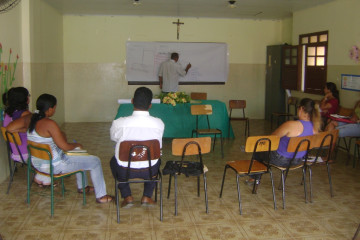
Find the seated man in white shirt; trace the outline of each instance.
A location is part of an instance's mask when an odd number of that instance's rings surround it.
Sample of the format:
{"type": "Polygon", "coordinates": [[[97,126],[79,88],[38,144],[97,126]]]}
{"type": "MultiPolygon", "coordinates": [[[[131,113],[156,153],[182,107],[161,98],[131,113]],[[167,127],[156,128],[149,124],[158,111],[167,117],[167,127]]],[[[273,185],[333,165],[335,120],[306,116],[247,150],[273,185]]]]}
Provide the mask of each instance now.
{"type": "MultiPolygon", "coordinates": [[[[116,175],[119,181],[124,181],[126,178],[126,174],[128,162],[120,161],[119,156],[119,149],[121,141],[134,140],[144,141],[146,140],[157,139],[160,143],[160,149],[162,146],[162,138],[164,130],[164,124],[161,119],[150,116],[149,111],[153,95],[151,90],[145,87],[140,87],[135,91],[132,103],[134,106],[134,110],[132,115],[128,117],[122,117],[113,121],[110,131],[111,140],[116,141],[115,156],[110,160],[110,165],[114,178],[116,175]]],[[[139,178],[148,179],[149,175],[148,162],[133,162],[130,167],[136,171],[130,171],[130,178],[139,178]]],[[[119,184],[121,195],[124,200],[120,206],[128,208],[132,206],[134,201],[129,184],[119,184]]],[[[144,189],[143,196],[141,200],[141,205],[151,205],[156,203],[151,199],[156,183],[148,182],[144,184],[144,189]]],[[[151,168],[153,175],[156,175],[160,166],[160,160],[156,159],[151,161],[151,168]]]]}

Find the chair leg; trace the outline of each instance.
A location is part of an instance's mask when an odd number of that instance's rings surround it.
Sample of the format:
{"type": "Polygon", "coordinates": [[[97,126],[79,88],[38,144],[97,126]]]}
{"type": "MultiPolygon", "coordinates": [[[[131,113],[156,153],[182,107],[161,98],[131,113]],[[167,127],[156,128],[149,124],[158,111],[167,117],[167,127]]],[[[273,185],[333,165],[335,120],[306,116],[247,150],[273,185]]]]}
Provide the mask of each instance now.
{"type": "Polygon", "coordinates": [[[228,138],[230,138],[230,134],[231,122],[229,118],[228,129],[228,138]]]}
{"type": "Polygon", "coordinates": [[[85,184],[85,175],[86,177],[85,173],[86,174],[84,171],[80,174],[82,174],[82,181],[83,195],[83,205],[86,205],[86,199],[85,184]]]}
{"type": "Polygon", "coordinates": [[[9,165],[10,175],[9,182],[6,194],[9,194],[10,189],[13,181],[13,179],[15,172],[16,167],[16,163],[12,161],[9,161],[9,165]],[[11,166],[11,162],[13,162],[13,167],[11,166]]]}
{"type": "Polygon", "coordinates": [[[120,223],[120,213],[119,198],[119,191],[117,181],[115,178],[115,198],[116,202],[117,218],[117,223],[120,223]]]}
{"type": "Polygon", "coordinates": [[[239,207],[240,215],[242,215],[242,211],[241,200],[240,190],[239,181],[239,176],[240,175],[236,174],[237,188],[238,193],[238,197],[239,207]]]}
{"type": "Polygon", "coordinates": [[[277,208],[276,203],[275,190],[273,178],[273,174],[270,168],[269,167],[270,179],[271,177],[272,191],[273,195],[274,209],[275,211],[277,208]]]}
{"type": "Polygon", "coordinates": [[[178,214],[178,208],[177,203],[178,205],[177,198],[177,176],[175,173],[174,177],[174,181],[175,195],[175,216],[179,215],[178,214]]]}
{"type": "Polygon", "coordinates": [[[216,140],[216,134],[214,134],[214,138],[213,149],[212,149],[214,152],[216,140]]]}
{"type": "Polygon", "coordinates": [[[220,134],[220,138],[221,150],[222,158],[224,158],[223,144],[223,141],[222,134],[220,134]]]}
{"type": "Polygon", "coordinates": [[[198,197],[200,197],[200,176],[197,176],[197,187],[198,197]]]}
{"type": "Polygon", "coordinates": [[[285,209],[285,180],[284,171],[281,171],[281,175],[282,191],[282,197],[283,205],[283,209],[285,209]]]}
{"type": "Polygon", "coordinates": [[[245,122],[247,122],[247,136],[250,136],[250,123],[249,119],[245,122]]]}
{"type": "Polygon", "coordinates": [[[207,188],[207,184],[206,173],[203,174],[204,182],[204,187],[205,197],[206,211],[207,215],[209,213],[208,206],[208,201],[207,188]]]}
{"type": "Polygon", "coordinates": [[[54,185],[54,180],[52,174],[51,175],[51,217],[53,217],[54,213],[54,188],[53,183],[54,185]]]}
{"type": "Polygon", "coordinates": [[[171,187],[171,180],[172,176],[173,175],[169,174],[169,179],[168,192],[167,199],[169,199],[171,187]]]}
{"type": "Polygon", "coordinates": [[[357,167],[356,166],[356,162],[358,156],[359,159],[360,157],[359,145],[355,143],[354,153],[353,164],[353,168],[357,167]]]}
{"type": "Polygon", "coordinates": [[[327,166],[328,176],[330,188],[330,193],[331,197],[334,197],[332,183],[331,175],[330,170],[330,166],[328,162],[326,164],[327,166]]]}
{"type": "MultiPolygon", "coordinates": [[[[304,187],[305,203],[307,203],[307,195],[306,178],[306,168],[303,168],[302,171],[303,171],[304,187]]],[[[310,192],[310,202],[312,202],[312,171],[310,166],[309,169],[309,176],[310,192]]]]}
{"type": "Polygon", "coordinates": [[[156,182],[155,189],[155,202],[157,202],[157,198],[158,188],[158,182],[156,182]]]}
{"type": "Polygon", "coordinates": [[[31,163],[28,163],[27,168],[28,168],[27,171],[27,204],[30,204],[30,196],[31,184],[30,180],[31,170],[31,163]]]}
{"type": "Polygon", "coordinates": [[[225,165],[223,177],[222,181],[220,194],[219,197],[220,199],[222,196],[222,195],[224,184],[226,173],[226,171],[228,167],[228,165],[225,165]]]}
{"type": "Polygon", "coordinates": [[[64,199],[65,195],[65,191],[64,178],[61,178],[61,190],[62,196],[64,199]]]}
{"type": "Polygon", "coordinates": [[[163,202],[162,189],[163,191],[162,186],[162,177],[160,174],[160,183],[159,181],[160,187],[160,197],[159,195],[160,199],[160,221],[163,221],[163,202]]]}

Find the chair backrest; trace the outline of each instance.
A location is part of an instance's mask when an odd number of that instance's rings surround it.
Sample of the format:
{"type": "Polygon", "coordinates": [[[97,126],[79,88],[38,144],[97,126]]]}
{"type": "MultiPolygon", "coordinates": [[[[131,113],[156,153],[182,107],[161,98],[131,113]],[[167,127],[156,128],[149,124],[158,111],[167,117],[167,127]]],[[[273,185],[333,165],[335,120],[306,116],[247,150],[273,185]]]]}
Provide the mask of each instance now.
{"type": "MultiPolygon", "coordinates": [[[[307,151],[310,149],[311,143],[311,142],[314,138],[312,134],[311,136],[297,137],[292,137],[290,138],[287,150],[288,152],[292,152],[296,153],[302,151],[307,151]]],[[[294,155],[295,157],[295,154],[294,155]]]]}
{"type": "Polygon", "coordinates": [[[229,100],[229,107],[230,111],[229,116],[229,120],[232,120],[230,119],[231,117],[233,108],[234,109],[242,109],[243,117],[244,118],[246,118],[245,113],[246,104],[246,100],[229,100]]]}
{"type": "Polygon", "coordinates": [[[28,147],[29,158],[31,161],[31,156],[44,160],[52,161],[52,154],[51,150],[50,145],[46,144],[38,143],[29,140],[27,141],[28,147]]]}
{"type": "Polygon", "coordinates": [[[256,152],[273,151],[277,150],[279,145],[280,137],[278,136],[272,135],[268,135],[270,136],[251,136],[247,138],[246,142],[245,151],[248,152],[256,152]]]}
{"type": "Polygon", "coordinates": [[[1,127],[1,131],[4,139],[5,141],[19,145],[23,144],[22,143],[19,135],[17,132],[11,133],[7,131],[5,127],[1,127]]]}
{"type": "Polygon", "coordinates": [[[310,149],[317,149],[315,159],[313,163],[316,163],[322,151],[322,150],[327,149],[328,153],[327,155],[328,157],[327,161],[330,160],[331,154],[333,150],[334,144],[336,141],[338,137],[339,130],[337,129],[333,129],[335,130],[325,132],[321,132],[313,136],[313,140],[312,138],[310,149]]]}
{"type": "Polygon", "coordinates": [[[212,105],[191,105],[191,114],[194,115],[211,115],[212,113],[212,105]]]}
{"type": "Polygon", "coordinates": [[[280,138],[279,136],[271,135],[267,136],[252,136],[247,138],[246,142],[245,151],[248,152],[253,152],[253,153],[250,164],[249,163],[248,174],[252,172],[256,172],[263,171],[263,165],[258,163],[253,164],[255,159],[256,161],[255,154],[257,152],[267,152],[267,158],[263,160],[263,164],[265,164],[267,168],[267,172],[269,170],[270,152],[278,149],[280,138]]]}
{"type": "Polygon", "coordinates": [[[207,93],[199,92],[192,92],[191,95],[191,99],[194,100],[207,100],[207,93]]]}
{"type": "Polygon", "coordinates": [[[175,156],[195,155],[199,154],[199,149],[201,152],[201,154],[209,153],[211,149],[211,138],[209,137],[205,137],[201,138],[191,138],[177,139],[173,139],[172,144],[172,154],[175,156]]]}
{"type": "Polygon", "coordinates": [[[126,162],[131,161],[135,162],[136,161],[147,161],[160,158],[160,144],[158,140],[156,139],[151,139],[153,140],[139,141],[124,141],[120,143],[119,156],[120,160],[126,162]]]}
{"type": "Polygon", "coordinates": [[[246,108],[246,100],[229,100],[229,108],[232,109],[241,109],[246,108]]]}

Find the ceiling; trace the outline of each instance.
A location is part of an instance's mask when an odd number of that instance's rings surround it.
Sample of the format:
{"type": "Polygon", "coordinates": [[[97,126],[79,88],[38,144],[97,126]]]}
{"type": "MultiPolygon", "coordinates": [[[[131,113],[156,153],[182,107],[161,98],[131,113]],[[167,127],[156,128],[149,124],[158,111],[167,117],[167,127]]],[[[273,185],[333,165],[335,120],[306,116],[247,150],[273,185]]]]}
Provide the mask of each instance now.
{"type": "Polygon", "coordinates": [[[236,8],[230,8],[227,0],[137,0],[142,3],[138,5],[133,4],[133,0],[43,0],[47,3],[57,9],[63,14],[68,15],[116,15],[139,16],[155,16],[180,17],[218,18],[237,18],[260,19],[282,19],[287,17],[291,17],[293,12],[330,2],[335,0],[236,0],[236,8]]]}

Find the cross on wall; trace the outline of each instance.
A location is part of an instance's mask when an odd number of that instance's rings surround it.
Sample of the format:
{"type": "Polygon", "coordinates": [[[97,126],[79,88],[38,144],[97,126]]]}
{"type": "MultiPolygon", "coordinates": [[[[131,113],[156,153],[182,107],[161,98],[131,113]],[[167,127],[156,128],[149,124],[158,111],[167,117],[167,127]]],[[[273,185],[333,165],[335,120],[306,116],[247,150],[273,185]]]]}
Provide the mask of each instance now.
{"type": "Polygon", "coordinates": [[[177,40],[179,40],[180,26],[180,25],[184,25],[184,24],[182,21],[181,23],[179,19],[178,18],[177,22],[174,22],[172,23],[177,25],[177,40]]]}

